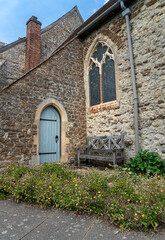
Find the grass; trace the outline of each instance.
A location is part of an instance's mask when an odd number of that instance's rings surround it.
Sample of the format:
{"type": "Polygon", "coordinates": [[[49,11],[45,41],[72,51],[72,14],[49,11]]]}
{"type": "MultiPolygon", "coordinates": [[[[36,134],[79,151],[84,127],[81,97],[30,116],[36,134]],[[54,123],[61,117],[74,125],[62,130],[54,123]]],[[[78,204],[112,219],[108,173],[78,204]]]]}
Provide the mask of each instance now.
{"type": "Polygon", "coordinates": [[[8,197],[14,198],[16,202],[23,201],[33,203],[37,203],[42,207],[53,207],[76,211],[77,214],[88,213],[88,214],[93,213],[103,217],[124,229],[139,229],[147,231],[152,228],[156,229],[159,225],[164,224],[165,220],[164,212],[165,204],[165,182],[163,177],[159,175],[150,177],[139,175],[139,176],[127,171],[124,169],[99,171],[95,170],[85,171],[82,172],[73,170],[73,168],[59,164],[44,164],[39,167],[33,168],[34,169],[24,166],[19,166],[13,165],[7,168],[7,170],[4,174],[0,176],[0,199],[4,199],[8,197]]]}

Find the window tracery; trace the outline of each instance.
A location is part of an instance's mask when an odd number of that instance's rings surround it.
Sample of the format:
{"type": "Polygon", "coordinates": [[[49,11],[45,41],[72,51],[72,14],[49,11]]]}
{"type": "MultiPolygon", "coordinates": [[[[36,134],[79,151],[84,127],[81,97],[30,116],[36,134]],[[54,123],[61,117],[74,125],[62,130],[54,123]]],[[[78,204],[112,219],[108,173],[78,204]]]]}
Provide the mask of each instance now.
{"type": "Polygon", "coordinates": [[[89,80],[90,100],[90,106],[93,106],[116,100],[116,86],[115,73],[114,56],[111,49],[105,43],[101,42],[99,42],[93,54],[90,58],[90,62],[88,72],[89,70],[89,80]]]}

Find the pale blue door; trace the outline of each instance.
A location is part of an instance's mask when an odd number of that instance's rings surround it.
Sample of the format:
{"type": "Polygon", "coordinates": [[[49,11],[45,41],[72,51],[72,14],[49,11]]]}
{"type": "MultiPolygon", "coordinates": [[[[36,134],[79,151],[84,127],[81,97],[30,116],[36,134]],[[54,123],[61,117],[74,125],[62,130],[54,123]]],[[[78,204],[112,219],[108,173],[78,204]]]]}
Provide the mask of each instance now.
{"type": "Polygon", "coordinates": [[[49,163],[56,162],[60,161],[60,117],[58,112],[54,107],[50,106],[46,108],[45,108],[42,113],[40,119],[40,142],[39,147],[40,163],[48,162],[49,163]]]}

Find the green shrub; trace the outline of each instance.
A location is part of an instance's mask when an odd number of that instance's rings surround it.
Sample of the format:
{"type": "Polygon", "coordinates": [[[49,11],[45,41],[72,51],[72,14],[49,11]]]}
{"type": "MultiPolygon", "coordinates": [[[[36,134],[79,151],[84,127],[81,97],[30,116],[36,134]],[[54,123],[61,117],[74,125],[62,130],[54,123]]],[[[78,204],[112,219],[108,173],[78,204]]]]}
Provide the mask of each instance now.
{"type": "Polygon", "coordinates": [[[165,173],[165,163],[158,155],[158,153],[154,152],[150,152],[147,150],[139,150],[138,153],[135,158],[130,158],[130,160],[126,165],[127,168],[131,171],[140,175],[142,174],[146,174],[152,175],[161,174],[165,173]]]}
{"type": "Polygon", "coordinates": [[[111,177],[111,182],[114,184],[110,187],[113,191],[113,198],[118,201],[118,209],[120,209],[120,213],[114,215],[117,217],[116,222],[121,226],[127,228],[142,228],[146,231],[151,227],[155,229],[157,228],[161,221],[160,218],[164,222],[163,210],[165,206],[165,195],[164,191],[165,185],[164,178],[159,175],[157,176],[150,176],[150,178],[145,178],[140,175],[136,175],[130,171],[129,172],[125,169],[119,169],[114,172],[111,177]],[[122,218],[124,215],[124,221],[122,218]]]}
{"type": "Polygon", "coordinates": [[[164,219],[162,213],[165,206],[165,182],[163,176],[152,176],[149,178],[142,177],[134,174],[130,171],[123,169],[117,169],[113,171],[107,170],[102,172],[94,170],[81,173],[61,164],[45,164],[42,165],[33,169],[26,167],[13,165],[9,167],[4,175],[0,175],[0,199],[3,199],[9,196],[14,198],[17,202],[24,201],[37,203],[42,207],[47,207],[52,206],[57,208],[61,208],[74,211],[78,214],[81,213],[93,213],[107,218],[124,229],[137,228],[141,228],[147,230],[152,227],[155,230],[164,219]]]}

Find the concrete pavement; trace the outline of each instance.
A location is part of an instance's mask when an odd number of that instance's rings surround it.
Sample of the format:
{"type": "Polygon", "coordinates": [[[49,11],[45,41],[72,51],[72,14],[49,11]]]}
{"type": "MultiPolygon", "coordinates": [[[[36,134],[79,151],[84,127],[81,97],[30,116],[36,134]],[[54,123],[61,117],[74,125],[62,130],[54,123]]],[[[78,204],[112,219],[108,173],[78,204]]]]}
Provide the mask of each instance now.
{"type": "Polygon", "coordinates": [[[82,216],[77,216],[72,212],[52,208],[46,209],[42,209],[37,205],[30,205],[23,203],[18,204],[11,200],[0,200],[0,240],[120,240],[161,240],[165,240],[165,231],[161,229],[161,232],[157,233],[151,233],[147,234],[139,232],[127,232],[121,233],[118,228],[107,224],[100,220],[99,221],[96,217],[80,215],[82,216]]]}

